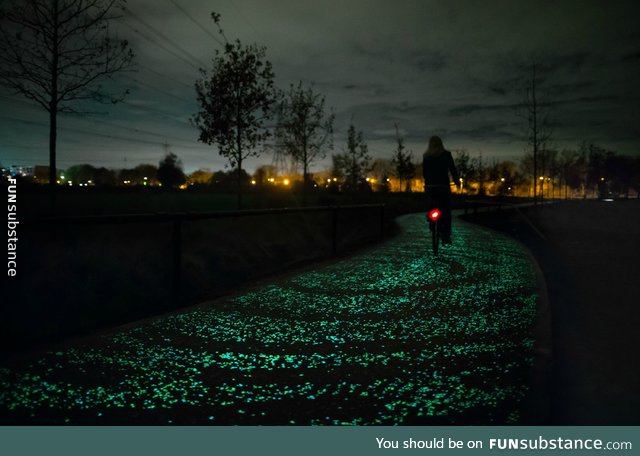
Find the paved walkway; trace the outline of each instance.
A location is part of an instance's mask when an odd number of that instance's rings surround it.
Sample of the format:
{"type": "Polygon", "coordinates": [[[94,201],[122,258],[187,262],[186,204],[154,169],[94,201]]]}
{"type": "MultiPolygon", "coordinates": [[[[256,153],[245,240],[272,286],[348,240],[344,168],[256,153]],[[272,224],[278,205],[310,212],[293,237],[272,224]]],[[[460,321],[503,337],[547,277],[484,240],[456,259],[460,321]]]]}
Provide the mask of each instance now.
{"type": "Polygon", "coordinates": [[[116,329],[108,333],[75,341],[0,368],[0,418],[2,423],[103,424],[302,424],[500,424],[521,422],[533,356],[533,329],[537,299],[535,271],[529,258],[516,241],[456,220],[453,245],[442,248],[437,259],[430,252],[427,223],[419,214],[399,218],[402,234],[350,257],[328,262],[301,272],[263,282],[245,292],[172,314],[116,329]]]}
{"type": "Polygon", "coordinates": [[[640,249],[640,200],[623,200],[611,202],[588,201],[566,201],[536,210],[530,209],[519,214],[506,210],[499,216],[480,214],[474,220],[493,228],[503,230],[527,245],[535,256],[544,274],[552,313],[552,337],[553,351],[551,372],[549,425],[638,425],[640,421],[640,358],[637,353],[640,342],[640,308],[638,304],[640,285],[638,278],[638,253],[640,249]]]}

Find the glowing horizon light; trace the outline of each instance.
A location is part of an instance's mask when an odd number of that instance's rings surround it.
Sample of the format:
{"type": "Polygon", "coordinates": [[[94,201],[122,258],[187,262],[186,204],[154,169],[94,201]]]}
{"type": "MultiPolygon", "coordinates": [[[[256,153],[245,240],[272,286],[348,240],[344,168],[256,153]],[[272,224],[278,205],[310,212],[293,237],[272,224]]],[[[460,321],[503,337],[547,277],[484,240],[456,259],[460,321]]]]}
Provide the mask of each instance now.
{"type": "Polygon", "coordinates": [[[284,185],[287,186],[291,183],[290,182],[289,179],[284,179],[283,182],[284,185]]]}
{"type": "Polygon", "coordinates": [[[252,185],[256,185],[256,180],[252,180],[251,183],[252,185]]]}

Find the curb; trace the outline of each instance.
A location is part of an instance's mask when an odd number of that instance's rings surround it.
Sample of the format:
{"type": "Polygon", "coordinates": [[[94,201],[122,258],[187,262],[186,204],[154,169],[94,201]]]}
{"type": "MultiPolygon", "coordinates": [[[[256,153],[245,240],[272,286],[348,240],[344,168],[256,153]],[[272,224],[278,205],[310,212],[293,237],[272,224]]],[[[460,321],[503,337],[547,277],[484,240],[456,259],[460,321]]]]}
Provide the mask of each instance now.
{"type": "Polygon", "coordinates": [[[543,272],[537,260],[530,249],[523,243],[504,232],[498,231],[460,218],[458,213],[453,215],[458,215],[457,222],[469,224],[480,229],[490,231],[507,237],[517,243],[527,255],[534,269],[536,278],[536,287],[538,296],[535,321],[533,327],[534,344],[533,353],[533,361],[530,371],[531,392],[525,400],[522,421],[521,425],[545,425],[551,423],[552,360],[553,348],[551,326],[552,317],[547,285],[543,272]]]}

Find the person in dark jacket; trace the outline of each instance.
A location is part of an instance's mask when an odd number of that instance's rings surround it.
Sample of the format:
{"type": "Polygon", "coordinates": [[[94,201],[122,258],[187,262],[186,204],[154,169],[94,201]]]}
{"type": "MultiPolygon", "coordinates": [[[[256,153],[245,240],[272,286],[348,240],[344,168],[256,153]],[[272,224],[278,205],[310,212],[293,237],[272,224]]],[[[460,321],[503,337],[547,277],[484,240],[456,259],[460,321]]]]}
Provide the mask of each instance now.
{"type": "Polygon", "coordinates": [[[449,173],[450,173],[456,186],[460,185],[458,173],[454,163],[452,155],[449,151],[445,150],[441,138],[437,136],[432,136],[429,141],[429,146],[423,156],[423,175],[425,183],[425,192],[429,201],[429,210],[436,207],[441,210],[442,214],[441,219],[439,220],[441,236],[443,243],[447,244],[451,243],[451,194],[449,173]]]}

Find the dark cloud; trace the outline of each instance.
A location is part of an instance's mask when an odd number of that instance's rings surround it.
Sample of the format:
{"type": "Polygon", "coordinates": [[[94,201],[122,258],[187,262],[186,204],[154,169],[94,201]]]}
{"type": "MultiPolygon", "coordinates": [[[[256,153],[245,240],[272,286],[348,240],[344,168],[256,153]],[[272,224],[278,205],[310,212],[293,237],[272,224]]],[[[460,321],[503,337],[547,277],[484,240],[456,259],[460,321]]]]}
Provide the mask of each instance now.
{"type": "Polygon", "coordinates": [[[547,104],[552,106],[557,105],[570,105],[574,106],[578,104],[584,104],[586,103],[591,104],[596,103],[600,106],[607,106],[602,102],[618,102],[622,99],[623,100],[627,100],[628,98],[618,94],[604,94],[602,95],[587,95],[574,98],[564,99],[555,99],[547,102],[547,104]]]}
{"type": "Polygon", "coordinates": [[[505,112],[505,111],[513,113],[514,111],[519,105],[515,104],[494,105],[484,104],[486,105],[476,104],[472,104],[470,105],[457,106],[451,109],[447,112],[451,116],[465,116],[474,113],[486,111],[494,111],[505,112]]]}
{"type": "Polygon", "coordinates": [[[591,89],[595,86],[593,81],[586,81],[584,82],[577,82],[556,84],[545,86],[544,89],[549,96],[562,96],[568,93],[579,93],[591,89]]]}
{"type": "Polygon", "coordinates": [[[441,52],[429,52],[417,58],[417,59],[414,63],[415,68],[420,72],[426,72],[424,71],[435,72],[440,71],[446,68],[448,64],[446,56],[441,52]]]}
{"type": "MultiPolygon", "coordinates": [[[[214,148],[197,142],[198,133],[188,122],[197,108],[193,86],[199,75],[198,68],[208,66],[220,39],[209,16],[212,9],[222,14],[222,24],[228,37],[266,46],[280,89],[300,80],[314,85],[336,111],[335,142],[337,150],[343,146],[351,119],[370,141],[371,154],[383,158],[393,149],[396,122],[410,147],[420,152],[431,134],[442,134],[448,147],[490,151],[497,156],[513,156],[523,152],[524,144],[517,141],[523,130],[514,111],[524,98],[524,86],[531,75],[531,62],[538,62],[541,94],[552,107],[557,147],[572,146],[588,136],[627,153],[640,153],[639,131],[640,30],[637,26],[638,2],[568,1],[510,1],[500,0],[447,2],[420,0],[397,2],[363,0],[310,2],[294,0],[237,0],[212,4],[204,0],[175,1],[129,0],[125,22],[118,27],[118,34],[131,42],[139,59],[136,73],[119,76],[112,82],[118,88],[129,88],[131,92],[125,103],[110,107],[107,117],[61,117],[60,158],[63,166],[82,160],[115,167],[145,161],[159,162],[167,145],[180,156],[188,171],[205,166],[216,170],[225,164],[214,148]]],[[[4,116],[0,130],[0,162],[32,164],[47,163],[46,115],[3,92],[0,102],[4,116]]],[[[248,162],[250,167],[272,159],[265,157],[248,162]]]]}
{"type": "Polygon", "coordinates": [[[471,129],[465,129],[453,130],[450,134],[455,137],[466,139],[492,139],[509,140],[511,141],[519,139],[519,136],[511,132],[502,129],[495,125],[486,125],[471,129]]]}
{"type": "Polygon", "coordinates": [[[633,63],[631,64],[637,63],[640,59],[640,50],[634,52],[625,54],[624,53],[621,57],[621,61],[625,63],[633,63]]]}

